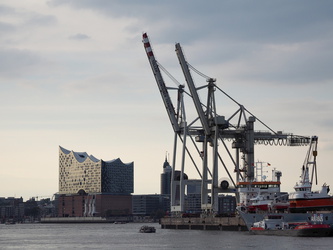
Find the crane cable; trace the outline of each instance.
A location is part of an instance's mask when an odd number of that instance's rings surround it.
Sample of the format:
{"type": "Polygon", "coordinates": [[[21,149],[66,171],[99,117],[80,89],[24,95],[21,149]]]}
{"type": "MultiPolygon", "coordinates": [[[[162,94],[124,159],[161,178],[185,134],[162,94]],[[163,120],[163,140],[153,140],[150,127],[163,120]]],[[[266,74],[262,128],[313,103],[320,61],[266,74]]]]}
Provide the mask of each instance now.
{"type": "Polygon", "coordinates": [[[162,71],[177,85],[178,88],[180,85],[183,85],[181,84],[167,71],[160,63],[156,61],[157,64],[162,71]]]}
{"type": "Polygon", "coordinates": [[[212,78],[204,74],[195,68],[190,64],[187,62],[186,62],[190,69],[191,69],[199,75],[206,79],[207,80],[212,78]]]}

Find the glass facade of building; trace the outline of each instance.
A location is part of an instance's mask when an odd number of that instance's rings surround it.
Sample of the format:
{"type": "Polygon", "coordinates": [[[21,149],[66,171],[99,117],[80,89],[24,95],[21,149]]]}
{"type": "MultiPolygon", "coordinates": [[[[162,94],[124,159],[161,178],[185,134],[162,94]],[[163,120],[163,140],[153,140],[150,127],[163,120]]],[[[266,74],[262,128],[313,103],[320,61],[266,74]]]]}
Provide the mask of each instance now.
{"type": "Polygon", "coordinates": [[[127,195],[133,193],[134,180],[133,182],[134,164],[133,162],[126,164],[122,162],[119,158],[112,161],[106,161],[100,160],[91,155],[90,156],[84,152],[76,152],[67,150],[59,146],[59,194],[76,194],[81,190],[88,194],[97,193],[103,193],[127,195]]]}

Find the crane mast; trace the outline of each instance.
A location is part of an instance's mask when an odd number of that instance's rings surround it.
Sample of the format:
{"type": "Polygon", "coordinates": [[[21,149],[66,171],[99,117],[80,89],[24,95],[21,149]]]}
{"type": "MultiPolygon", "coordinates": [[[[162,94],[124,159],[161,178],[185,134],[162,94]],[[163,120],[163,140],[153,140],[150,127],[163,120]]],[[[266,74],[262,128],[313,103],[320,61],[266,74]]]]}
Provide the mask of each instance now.
{"type": "Polygon", "coordinates": [[[312,165],[311,182],[312,185],[314,176],[315,174],[315,178],[316,184],[317,186],[317,172],[316,161],[317,153],[318,137],[316,136],[312,136],[310,146],[307,153],[303,166],[307,168],[309,168],[310,165],[312,165]]]}

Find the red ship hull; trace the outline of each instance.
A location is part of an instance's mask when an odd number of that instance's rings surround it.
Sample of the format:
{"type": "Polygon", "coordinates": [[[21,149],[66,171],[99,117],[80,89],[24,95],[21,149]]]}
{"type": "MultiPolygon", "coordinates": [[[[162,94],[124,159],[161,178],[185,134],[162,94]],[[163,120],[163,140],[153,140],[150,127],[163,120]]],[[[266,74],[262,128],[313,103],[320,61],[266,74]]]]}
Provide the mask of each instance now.
{"type": "Polygon", "coordinates": [[[299,225],[297,226],[293,229],[266,229],[259,227],[251,227],[250,232],[250,233],[258,235],[265,235],[284,236],[288,236],[309,237],[324,237],[331,236],[332,234],[333,229],[328,225],[324,224],[310,225],[312,224],[305,224],[303,225],[299,225]]]}
{"type": "Polygon", "coordinates": [[[289,200],[290,204],[290,212],[304,212],[308,211],[325,210],[333,210],[333,197],[327,197],[327,198],[307,199],[293,199],[289,200]]]}
{"type": "MultiPolygon", "coordinates": [[[[249,212],[255,212],[259,210],[264,211],[268,211],[270,208],[268,204],[264,204],[260,205],[249,205],[247,208],[249,212]]],[[[284,204],[282,204],[276,203],[278,204],[273,204],[273,205],[272,209],[277,210],[285,210],[289,208],[289,203],[288,205],[284,204]]]]}
{"type": "Polygon", "coordinates": [[[266,204],[262,204],[264,205],[249,205],[248,207],[248,211],[250,212],[254,212],[258,210],[267,211],[268,211],[268,205],[266,204]]]}

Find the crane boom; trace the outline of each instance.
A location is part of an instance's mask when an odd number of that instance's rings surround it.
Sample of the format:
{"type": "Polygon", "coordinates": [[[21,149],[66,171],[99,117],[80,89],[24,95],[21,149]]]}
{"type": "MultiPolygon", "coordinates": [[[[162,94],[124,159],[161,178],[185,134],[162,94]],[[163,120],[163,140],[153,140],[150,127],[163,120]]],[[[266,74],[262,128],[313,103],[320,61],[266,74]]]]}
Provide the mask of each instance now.
{"type": "Polygon", "coordinates": [[[211,130],[209,126],[207,118],[202,108],[202,104],[201,103],[196,89],[187,64],[183,53],[181,47],[179,43],[178,43],[174,46],[176,47],[176,51],[181,67],[192,96],[198,115],[206,135],[210,135],[211,134],[211,130]]]}
{"type": "Polygon", "coordinates": [[[176,113],[167,89],[158,65],[152,50],[149,39],[146,32],[143,35],[143,41],[145,50],[154,75],[155,77],[156,82],[160,91],[163,101],[173,128],[174,132],[180,132],[180,128],[177,119],[176,113]]]}

